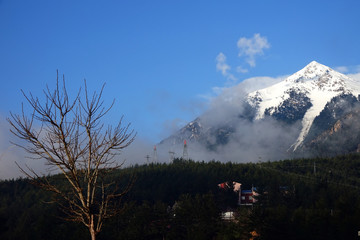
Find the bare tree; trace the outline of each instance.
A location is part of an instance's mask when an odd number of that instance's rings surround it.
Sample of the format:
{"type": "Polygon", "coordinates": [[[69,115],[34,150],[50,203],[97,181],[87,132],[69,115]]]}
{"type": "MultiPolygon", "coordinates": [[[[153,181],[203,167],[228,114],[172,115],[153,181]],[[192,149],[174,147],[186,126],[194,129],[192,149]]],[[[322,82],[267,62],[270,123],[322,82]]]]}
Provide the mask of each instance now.
{"type": "Polygon", "coordinates": [[[84,91],[80,88],[78,93],[74,99],[70,100],[66,89],[64,77],[59,84],[59,78],[57,73],[57,80],[56,89],[52,91],[47,87],[43,92],[46,99],[42,102],[30,93],[26,94],[22,91],[27,103],[31,105],[32,113],[27,115],[23,109],[21,114],[10,113],[11,117],[7,119],[12,127],[11,132],[28,144],[24,145],[16,144],[26,150],[33,159],[45,159],[47,165],[59,171],[66,181],[68,188],[55,183],[52,178],[42,176],[30,167],[23,167],[18,165],[22,172],[36,184],[44,189],[55,193],[56,201],[66,215],[65,220],[83,223],[89,230],[92,240],[96,239],[96,235],[101,231],[104,220],[119,213],[119,201],[123,195],[127,193],[132,184],[132,180],[119,188],[115,182],[109,182],[109,174],[122,166],[124,162],[119,163],[116,157],[121,151],[132,143],[136,135],[133,130],[129,130],[130,124],[123,126],[121,117],[116,127],[106,127],[101,121],[113,106],[114,102],[108,107],[104,107],[102,97],[104,84],[100,92],[89,95],[86,83],[84,91]],[[86,97],[80,97],[83,91],[86,97]]]}

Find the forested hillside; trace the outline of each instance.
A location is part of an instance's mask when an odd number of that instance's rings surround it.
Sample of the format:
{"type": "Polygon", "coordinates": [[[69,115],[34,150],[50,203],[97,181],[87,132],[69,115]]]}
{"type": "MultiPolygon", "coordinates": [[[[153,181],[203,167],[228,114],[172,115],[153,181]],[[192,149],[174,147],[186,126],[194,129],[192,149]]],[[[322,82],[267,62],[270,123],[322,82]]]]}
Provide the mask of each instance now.
{"type": "MultiPolygon", "coordinates": [[[[360,226],[360,155],[350,155],[329,159],[305,159],[243,164],[212,162],[198,162],[178,159],[170,164],[155,164],[136,166],[117,171],[111,178],[119,184],[123,184],[132,176],[136,176],[136,181],[131,190],[123,199],[122,204],[123,210],[121,215],[105,223],[103,231],[99,234],[98,239],[250,239],[255,232],[255,239],[357,239],[360,226]],[[259,194],[257,201],[252,207],[237,206],[237,195],[231,190],[225,191],[218,188],[218,184],[226,181],[242,183],[243,189],[249,189],[254,186],[259,194]],[[229,210],[234,211],[236,220],[232,221],[222,221],[221,213],[229,210]]],[[[25,179],[0,181],[0,239],[89,239],[88,231],[81,225],[66,222],[61,219],[64,215],[52,201],[51,194],[38,189],[25,179]]],[[[50,180],[63,184],[60,176],[52,176],[50,180]]]]}

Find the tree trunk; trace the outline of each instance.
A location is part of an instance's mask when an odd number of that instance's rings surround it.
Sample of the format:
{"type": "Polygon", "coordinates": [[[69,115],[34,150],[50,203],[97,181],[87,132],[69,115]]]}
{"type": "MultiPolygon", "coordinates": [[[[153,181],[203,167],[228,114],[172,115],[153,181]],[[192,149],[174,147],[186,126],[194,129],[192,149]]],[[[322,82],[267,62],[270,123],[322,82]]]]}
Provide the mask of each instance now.
{"type": "Polygon", "coordinates": [[[90,230],[91,238],[91,240],[96,240],[96,235],[94,230],[90,230]]]}
{"type": "Polygon", "coordinates": [[[93,216],[91,216],[91,221],[89,229],[91,237],[91,240],[96,240],[96,233],[94,227],[95,229],[93,218],[93,216]]]}

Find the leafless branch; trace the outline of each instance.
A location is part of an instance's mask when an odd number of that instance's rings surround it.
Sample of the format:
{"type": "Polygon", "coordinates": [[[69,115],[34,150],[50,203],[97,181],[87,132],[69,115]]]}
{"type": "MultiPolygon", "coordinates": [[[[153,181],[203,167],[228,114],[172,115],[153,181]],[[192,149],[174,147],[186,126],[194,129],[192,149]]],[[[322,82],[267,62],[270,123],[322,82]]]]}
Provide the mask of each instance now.
{"type": "Polygon", "coordinates": [[[123,116],[115,127],[110,126],[106,127],[102,121],[103,117],[111,110],[115,102],[114,100],[109,107],[105,107],[102,99],[105,83],[99,93],[89,94],[86,82],[84,80],[84,88],[85,100],[81,98],[81,87],[73,100],[69,98],[65,83],[65,77],[59,82],[59,76],[57,71],[56,89],[52,91],[48,86],[43,92],[46,100],[42,102],[30,93],[22,92],[27,102],[33,111],[28,117],[23,108],[21,114],[10,113],[10,118],[7,119],[11,126],[11,132],[20,139],[26,142],[26,146],[17,143],[13,144],[22,148],[34,159],[44,159],[49,167],[54,167],[58,169],[70,187],[59,186],[48,178],[40,176],[37,172],[27,166],[23,167],[16,163],[21,171],[29,178],[40,187],[55,194],[61,200],[57,200],[68,221],[80,222],[89,228],[93,240],[100,231],[104,220],[118,213],[119,209],[116,203],[121,200],[122,196],[127,193],[133,184],[134,178],[129,179],[129,184],[120,190],[115,182],[106,182],[106,176],[122,166],[123,162],[118,163],[116,158],[124,148],[128,147],[134,140],[136,133],[130,129],[130,124],[123,126],[123,116]]]}

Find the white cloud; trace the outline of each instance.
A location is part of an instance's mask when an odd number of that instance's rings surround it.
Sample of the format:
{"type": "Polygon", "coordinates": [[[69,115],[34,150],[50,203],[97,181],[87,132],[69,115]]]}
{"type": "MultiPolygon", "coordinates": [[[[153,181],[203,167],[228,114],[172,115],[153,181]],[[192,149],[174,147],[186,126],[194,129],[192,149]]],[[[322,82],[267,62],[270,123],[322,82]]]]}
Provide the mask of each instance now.
{"type": "MultiPolygon", "coordinates": [[[[249,78],[236,85],[231,87],[213,88],[215,96],[209,100],[209,109],[200,116],[202,126],[206,129],[213,127],[221,126],[225,123],[236,131],[228,137],[229,142],[223,146],[219,146],[215,151],[211,151],[193,142],[189,143],[189,155],[195,160],[209,160],[214,159],[222,161],[245,162],[258,161],[259,157],[264,158],[266,155],[266,160],[271,160],[287,158],[286,151],[287,149],[286,144],[295,141],[298,134],[298,126],[291,128],[277,123],[271,119],[268,119],[254,123],[244,118],[239,118],[239,115],[246,113],[246,105],[244,102],[247,93],[264,88],[284,80],[287,76],[273,77],[262,76],[264,77],[257,77],[249,78]],[[193,151],[190,150],[193,146],[193,151]]],[[[206,140],[211,143],[212,141],[216,142],[216,138],[208,137],[206,140]]]]}
{"type": "Polygon", "coordinates": [[[349,72],[349,68],[345,66],[337,66],[339,67],[335,67],[334,70],[342,73],[348,73],[349,72]]]}
{"type": "Polygon", "coordinates": [[[207,100],[210,105],[215,102],[222,101],[232,102],[236,104],[236,103],[240,101],[237,101],[249,93],[260,89],[268,87],[284,80],[288,75],[276,77],[262,76],[254,77],[246,79],[241,82],[233,86],[221,87],[213,87],[211,93],[203,94],[197,97],[207,100]]]}
{"type": "Polygon", "coordinates": [[[355,80],[360,81],[360,73],[355,73],[351,74],[347,74],[347,76],[355,80]]]}
{"type": "Polygon", "coordinates": [[[238,40],[237,45],[239,49],[240,50],[238,55],[241,56],[246,56],[246,60],[248,64],[252,67],[256,67],[256,56],[264,54],[263,50],[266,49],[270,48],[270,45],[266,37],[263,37],[258,33],[251,38],[249,38],[243,37],[238,40]]]}
{"type": "Polygon", "coordinates": [[[231,68],[230,67],[226,62],[226,56],[221,52],[217,55],[216,60],[217,62],[216,67],[217,71],[221,71],[221,72],[223,76],[227,76],[228,72],[231,68]]]}
{"type": "Polygon", "coordinates": [[[334,70],[342,73],[355,80],[360,81],[360,65],[352,65],[350,66],[340,66],[332,68],[334,69],[334,70]]]}
{"type": "Polygon", "coordinates": [[[229,72],[231,68],[226,62],[226,55],[221,52],[217,55],[216,60],[217,63],[216,66],[217,71],[221,71],[222,75],[227,78],[228,82],[227,81],[226,85],[235,83],[238,79],[232,74],[229,72]]]}
{"type": "Polygon", "coordinates": [[[246,79],[240,83],[234,86],[230,87],[217,88],[213,88],[214,93],[216,96],[209,99],[212,105],[217,102],[226,102],[230,104],[234,107],[238,107],[238,105],[245,96],[247,94],[254,91],[268,87],[284,80],[288,76],[271,77],[265,76],[259,77],[254,77],[246,79]]]}
{"type": "Polygon", "coordinates": [[[239,73],[247,73],[248,71],[248,69],[246,69],[241,66],[237,66],[236,71],[239,73]]]}
{"type": "MultiPolygon", "coordinates": [[[[263,50],[271,47],[266,37],[262,37],[261,35],[257,33],[251,38],[247,38],[243,37],[238,40],[237,45],[240,51],[239,50],[238,56],[246,56],[246,61],[251,67],[255,67],[256,63],[256,56],[264,54],[263,50]]],[[[222,75],[229,81],[225,85],[230,86],[228,85],[233,85],[239,80],[234,74],[230,72],[232,67],[227,63],[227,59],[224,53],[220,52],[216,58],[216,69],[222,73],[222,75]]],[[[248,73],[248,69],[247,69],[242,66],[237,66],[235,70],[238,73],[248,73]]]]}
{"type": "Polygon", "coordinates": [[[285,76],[272,77],[266,76],[262,76],[254,77],[246,79],[240,83],[236,86],[233,87],[234,89],[239,88],[244,89],[242,90],[246,93],[249,93],[260,89],[268,87],[284,80],[289,75],[283,75],[285,76]]]}
{"type": "Polygon", "coordinates": [[[351,75],[357,74],[360,73],[360,65],[352,65],[348,66],[341,66],[333,67],[334,70],[340,72],[344,74],[351,75]]]}

